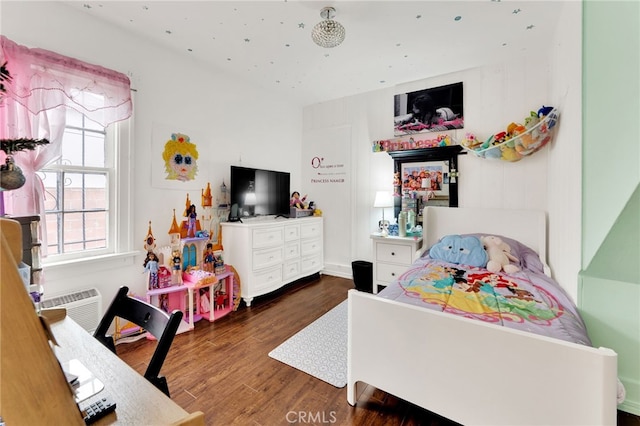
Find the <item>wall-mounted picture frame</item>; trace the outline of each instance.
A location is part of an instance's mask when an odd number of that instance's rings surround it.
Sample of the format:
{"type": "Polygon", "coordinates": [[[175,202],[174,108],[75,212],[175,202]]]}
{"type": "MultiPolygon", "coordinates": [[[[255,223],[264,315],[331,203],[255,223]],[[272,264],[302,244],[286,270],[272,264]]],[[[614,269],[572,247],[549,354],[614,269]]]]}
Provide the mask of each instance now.
{"type": "Polygon", "coordinates": [[[402,191],[416,192],[421,196],[425,196],[430,190],[437,196],[449,196],[449,174],[450,172],[449,161],[424,161],[426,162],[401,163],[401,171],[402,191]]]}
{"type": "Polygon", "coordinates": [[[400,136],[424,132],[437,132],[464,128],[463,89],[463,83],[459,82],[433,88],[429,88],[412,92],[394,95],[394,136],[400,136]]]}

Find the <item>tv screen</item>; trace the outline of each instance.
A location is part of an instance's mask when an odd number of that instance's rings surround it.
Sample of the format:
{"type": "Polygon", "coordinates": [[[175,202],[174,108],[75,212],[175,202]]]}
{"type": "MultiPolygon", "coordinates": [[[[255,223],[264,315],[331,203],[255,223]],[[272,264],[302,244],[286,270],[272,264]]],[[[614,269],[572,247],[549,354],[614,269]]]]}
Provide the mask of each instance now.
{"type": "Polygon", "coordinates": [[[289,217],[290,181],[290,173],[284,172],[235,166],[231,166],[230,187],[230,197],[231,207],[230,220],[259,216],[278,215],[289,217]]]}

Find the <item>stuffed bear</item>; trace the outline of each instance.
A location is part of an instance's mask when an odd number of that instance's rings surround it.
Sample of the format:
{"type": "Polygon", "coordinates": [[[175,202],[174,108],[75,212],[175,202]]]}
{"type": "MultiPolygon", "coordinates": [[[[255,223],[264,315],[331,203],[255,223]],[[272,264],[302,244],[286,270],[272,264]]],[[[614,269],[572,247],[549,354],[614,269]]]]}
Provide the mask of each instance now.
{"type": "Polygon", "coordinates": [[[482,236],[481,240],[488,255],[489,259],[486,266],[486,269],[494,273],[500,272],[502,269],[506,273],[510,274],[518,271],[521,269],[516,265],[511,264],[510,261],[519,262],[517,258],[511,254],[511,250],[510,246],[497,236],[482,236]]]}

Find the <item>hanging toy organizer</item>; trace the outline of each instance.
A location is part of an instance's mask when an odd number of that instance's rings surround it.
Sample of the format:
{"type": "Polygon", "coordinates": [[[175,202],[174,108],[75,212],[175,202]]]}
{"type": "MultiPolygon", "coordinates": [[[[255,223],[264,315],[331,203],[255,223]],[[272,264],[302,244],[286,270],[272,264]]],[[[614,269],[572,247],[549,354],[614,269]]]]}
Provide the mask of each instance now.
{"type": "Polygon", "coordinates": [[[515,162],[540,150],[552,140],[556,132],[559,113],[556,108],[548,107],[542,107],[537,113],[532,111],[530,116],[525,119],[525,124],[511,123],[506,130],[493,135],[483,142],[479,142],[473,134],[467,134],[461,145],[470,153],[481,158],[499,159],[504,161],[515,162]]]}

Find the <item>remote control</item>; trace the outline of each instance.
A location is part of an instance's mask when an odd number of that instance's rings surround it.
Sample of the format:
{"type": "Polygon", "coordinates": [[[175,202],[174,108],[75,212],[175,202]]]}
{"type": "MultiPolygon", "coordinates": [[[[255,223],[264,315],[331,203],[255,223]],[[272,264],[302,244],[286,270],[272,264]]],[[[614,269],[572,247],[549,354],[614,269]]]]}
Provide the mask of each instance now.
{"type": "Polygon", "coordinates": [[[112,412],[116,409],[116,404],[108,397],[104,397],[92,403],[87,403],[81,406],[80,408],[85,424],[89,425],[93,423],[112,412]]]}

